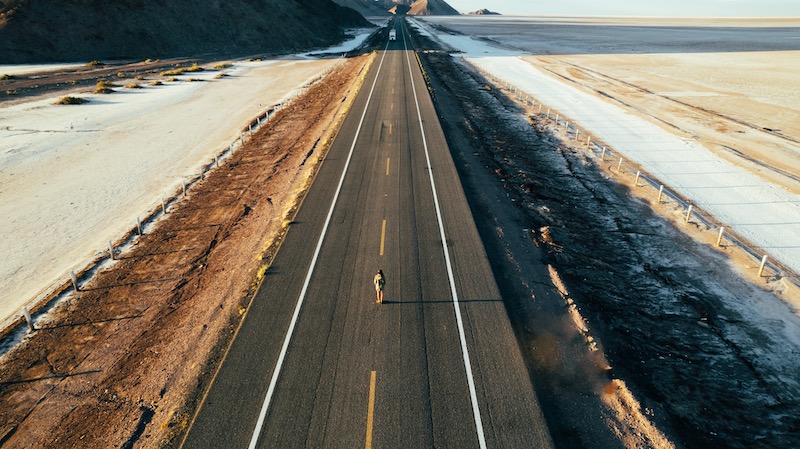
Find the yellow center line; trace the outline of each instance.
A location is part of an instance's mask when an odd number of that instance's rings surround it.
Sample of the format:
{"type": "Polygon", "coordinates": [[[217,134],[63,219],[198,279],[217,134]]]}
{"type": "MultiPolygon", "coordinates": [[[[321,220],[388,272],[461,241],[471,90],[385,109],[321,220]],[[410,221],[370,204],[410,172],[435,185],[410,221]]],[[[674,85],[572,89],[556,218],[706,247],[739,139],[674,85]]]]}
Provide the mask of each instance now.
{"type": "Polygon", "coordinates": [[[390,158],[387,158],[386,169],[386,175],[388,176],[390,172],[390,158]]]}
{"type": "Polygon", "coordinates": [[[381,239],[380,246],[380,256],[384,255],[385,238],[386,226],[386,219],[384,219],[382,223],[381,239]]]}
{"type": "Polygon", "coordinates": [[[389,132],[390,136],[392,133],[393,125],[391,122],[389,128],[389,132]]]}
{"type": "Polygon", "coordinates": [[[366,449],[372,449],[373,418],[374,414],[374,407],[376,384],[376,371],[371,371],[370,382],[369,396],[368,413],[367,421],[366,438],[366,449]]]}

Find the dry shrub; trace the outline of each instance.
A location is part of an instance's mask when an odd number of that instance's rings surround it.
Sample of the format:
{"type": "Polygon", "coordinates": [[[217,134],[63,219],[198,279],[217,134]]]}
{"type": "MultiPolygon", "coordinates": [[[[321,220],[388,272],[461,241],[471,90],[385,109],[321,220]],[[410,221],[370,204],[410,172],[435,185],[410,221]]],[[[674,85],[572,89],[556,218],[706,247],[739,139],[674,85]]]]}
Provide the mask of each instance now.
{"type": "Polygon", "coordinates": [[[77,105],[87,103],[90,101],[86,99],[78,97],[64,96],[54,103],[60,105],[77,105]]]}

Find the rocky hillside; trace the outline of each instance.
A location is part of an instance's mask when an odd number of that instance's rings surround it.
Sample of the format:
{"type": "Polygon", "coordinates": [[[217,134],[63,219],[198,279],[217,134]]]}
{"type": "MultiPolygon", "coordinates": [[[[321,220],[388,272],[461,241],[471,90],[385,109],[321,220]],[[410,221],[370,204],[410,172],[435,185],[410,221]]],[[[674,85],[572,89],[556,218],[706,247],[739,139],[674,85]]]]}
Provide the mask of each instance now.
{"type": "Polygon", "coordinates": [[[296,51],[335,44],[344,39],[343,27],[370,26],[359,13],[326,0],[171,0],[167,1],[123,0],[0,0],[0,63],[25,63],[90,60],[95,59],[157,58],[173,56],[195,56],[208,53],[242,54],[296,51]]]}
{"type": "Polygon", "coordinates": [[[394,6],[394,2],[382,0],[378,1],[372,0],[332,0],[341,6],[347,7],[356,10],[365,17],[386,16],[390,14],[390,9],[394,6]]]}
{"type": "Polygon", "coordinates": [[[387,13],[396,14],[429,15],[457,15],[460,13],[443,0],[333,0],[338,4],[342,6],[349,7],[356,10],[366,17],[373,16],[386,15],[387,13]]]}
{"type": "Polygon", "coordinates": [[[459,12],[453,8],[443,0],[416,0],[411,4],[411,8],[408,13],[411,15],[459,15],[459,12]]]}
{"type": "Polygon", "coordinates": [[[485,9],[479,9],[479,10],[467,13],[469,15],[500,15],[499,13],[495,12],[489,10],[484,8],[485,9]]]}

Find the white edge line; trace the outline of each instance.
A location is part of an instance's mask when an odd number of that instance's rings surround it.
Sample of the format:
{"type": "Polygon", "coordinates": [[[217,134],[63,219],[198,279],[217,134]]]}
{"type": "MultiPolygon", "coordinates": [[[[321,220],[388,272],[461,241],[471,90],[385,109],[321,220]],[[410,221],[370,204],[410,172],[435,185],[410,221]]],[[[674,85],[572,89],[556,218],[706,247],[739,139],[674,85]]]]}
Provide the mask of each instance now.
{"type": "Polygon", "coordinates": [[[423,143],[433,196],[448,276],[456,317],[464,364],[467,377],[474,418],[481,449],[487,449],[484,433],[471,366],[459,304],[458,296],[455,284],[451,262],[447,245],[443,222],[433,175],[427,143],[424,129],[410,61],[405,33],[403,33],[403,39],[412,86],[423,143]]]}
{"type": "Polygon", "coordinates": [[[358,138],[381,70],[388,46],[388,41],[382,57],[365,106],[342,173],[319,239],[297,303],[272,376],[271,381],[259,414],[258,420],[249,444],[249,449],[255,449],[257,444],[282,367],[294,329],[296,325],[317,260],[343,184],[354,150],[358,138]]]}

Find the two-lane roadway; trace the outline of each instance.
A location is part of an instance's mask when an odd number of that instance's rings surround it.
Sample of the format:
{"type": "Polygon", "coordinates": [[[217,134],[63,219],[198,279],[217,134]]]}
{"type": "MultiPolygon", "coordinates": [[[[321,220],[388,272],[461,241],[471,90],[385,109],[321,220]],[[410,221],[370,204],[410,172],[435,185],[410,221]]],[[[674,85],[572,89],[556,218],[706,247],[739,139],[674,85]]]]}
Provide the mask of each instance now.
{"type": "Polygon", "coordinates": [[[291,228],[214,380],[183,442],[183,448],[417,447],[460,448],[544,448],[553,446],[549,435],[414,52],[410,50],[403,22],[398,21],[398,38],[379,53],[291,228]],[[376,304],[372,278],[382,268],[387,278],[384,304],[376,304]]]}

